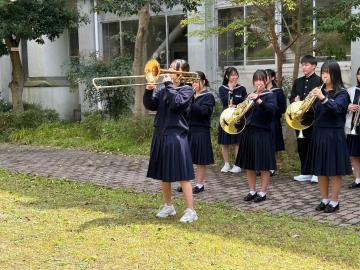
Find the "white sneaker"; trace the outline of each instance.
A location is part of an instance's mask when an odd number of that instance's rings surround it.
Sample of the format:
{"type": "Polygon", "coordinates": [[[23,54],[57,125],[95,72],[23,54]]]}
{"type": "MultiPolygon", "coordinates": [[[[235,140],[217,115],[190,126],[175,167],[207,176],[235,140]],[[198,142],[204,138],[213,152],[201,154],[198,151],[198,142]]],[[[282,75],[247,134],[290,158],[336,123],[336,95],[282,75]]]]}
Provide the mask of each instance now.
{"type": "Polygon", "coordinates": [[[189,222],[190,223],[197,220],[198,218],[197,213],[193,210],[188,208],[184,211],[184,215],[181,217],[180,221],[181,223],[185,223],[189,222]]]}
{"type": "Polygon", "coordinates": [[[222,167],[221,172],[229,172],[229,171],[231,168],[229,164],[230,163],[224,163],[226,164],[222,167]]]}
{"type": "Polygon", "coordinates": [[[314,175],[313,175],[311,179],[311,182],[314,183],[318,183],[318,177],[314,175]]]}
{"type": "Polygon", "coordinates": [[[312,175],[298,175],[300,176],[296,176],[295,175],[294,180],[301,182],[307,181],[311,181],[312,175]]]}
{"type": "Polygon", "coordinates": [[[241,172],[241,168],[238,166],[234,165],[232,169],[229,171],[233,173],[237,173],[241,172]]]}
{"type": "Polygon", "coordinates": [[[175,209],[173,205],[169,206],[165,204],[161,209],[156,215],[156,217],[161,218],[165,218],[169,216],[175,216],[176,214],[176,213],[175,209]]]}

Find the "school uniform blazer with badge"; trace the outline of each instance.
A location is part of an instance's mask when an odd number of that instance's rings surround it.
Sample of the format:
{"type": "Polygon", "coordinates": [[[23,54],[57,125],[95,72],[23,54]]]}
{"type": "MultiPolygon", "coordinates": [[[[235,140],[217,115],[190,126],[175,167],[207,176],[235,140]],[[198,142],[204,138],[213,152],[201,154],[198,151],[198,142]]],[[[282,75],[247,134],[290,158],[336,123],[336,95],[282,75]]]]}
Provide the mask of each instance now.
{"type": "MultiPolygon", "coordinates": [[[[359,125],[355,128],[356,134],[357,135],[354,135],[350,134],[352,129],[353,129],[353,123],[356,112],[348,112],[347,117],[346,115],[345,131],[347,135],[347,143],[349,152],[349,156],[360,157],[360,125],[359,125]]],[[[358,104],[360,96],[360,85],[355,86],[357,87],[352,87],[348,89],[348,93],[350,96],[351,103],[356,104],[358,104]]]]}
{"type": "Polygon", "coordinates": [[[260,171],[267,170],[276,170],[275,149],[271,129],[273,118],[277,110],[277,104],[276,95],[268,90],[266,90],[259,96],[262,101],[262,104],[255,103],[254,107],[245,115],[247,122],[246,126],[242,134],[239,146],[239,151],[236,160],[236,165],[244,169],[260,171]]]}
{"type": "MultiPolygon", "coordinates": [[[[240,103],[244,101],[247,96],[246,88],[242,86],[238,85],[236,85],[234,89],[231,91],[227,85],[223,85],[219,87],[219,95],[224,111],[227,107],[228,109],[229,99],[233,100],[232,101],[233,106],[234,105],[238,105],[240,103]]],[[[240,134],[239,134],[234,135],[226,133],[222,128],[219,124],[218,131],[218,144],[226,145],[237,144],[239,143],[240,139],[240,134]]]]}
{"type": "Polygon", "coordinates": [[[190,128],[188,137],[193,164],[202,165],[206,165],[213,164],[214,160],[212,148],[210,131],[211,125],[211,117],[215,103],[215,99],[213,95],[210,91],[205,89],[196,97],[194,96],[193,102],[191,106],[190,117],[190,128]]]}
{"type": "Polygon", "coordinates": [[[282,116],[285,112],[287,107],[286,98],[282,89],[278,87],[274,87],[270,90],[276,97],[277,104],[277,108],[273,118],[272,125],[272,131],[273,137],[275,144],[275,151],[283,151],[285,150],[285,146],[283,137],[281,120],[282,116]]]}
{"type": "Polygon", "coordinates": [[[305,165],[306,174],[320,176],[339,176],[352,174],[351,166],[346,141],[344,129],[347,110],[350,101],[350,97],[345,89],[342,89],[337,92],[334,91],[324,92],[325,100],[321,101],[318,99],[314,102],[315,116],[312,135],[309,146],[308,158],[305,165]]]}
{"type": "Polygon", "coordinates": [[[143,97],[143,102],[146,109],[154,111],[157,111],[154,121],[155,128],[152,140],[149,165],[147,177],[169,182],[195,179],[190,150],[187,138],[189,128],[188,119],[193,96],[193,90],[189,85],[184,85],[174,88],[172,82],[166,82],[164,87],[155,92],[146,90],[143,97]]]}

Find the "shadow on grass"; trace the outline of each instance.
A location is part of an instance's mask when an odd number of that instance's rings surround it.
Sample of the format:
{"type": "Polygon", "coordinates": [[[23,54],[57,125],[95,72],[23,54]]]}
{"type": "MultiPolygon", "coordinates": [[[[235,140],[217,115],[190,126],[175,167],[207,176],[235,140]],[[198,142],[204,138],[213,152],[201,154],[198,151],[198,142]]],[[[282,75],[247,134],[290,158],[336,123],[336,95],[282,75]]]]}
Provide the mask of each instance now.
{"type": "Polygon", "coordinates": [[[113,215],[113,217],[94,219],[81,225],[76,231],[82,232],[94,227],[121,226],[130,226],[134,224],[155,224],[161,229],[162,225],[172,226],[178,229],[217,235],[226,238],[236,238],[240,241],[250,242],[254,244],[286,250],[296,253],[311,255],[329,261],[346,264],[355,267],[360,267],[360,238],[358,232],[359,226],[344,228],[319,223],[306,219],[300,219],[285,215],[272,215],[267,213],[238,211],[223,204],[213,204],[199,203],[196,208],[200,218],[193,224],[180,224],[178,220],[184,207],[180,200],[175,200],[174,204],[179,214],[174,218],[160,220],[155,218],[155,214],[162,201],[160,194],[151,194],[138,193],[121,189],[116,190],[82,183],[32,176],[25,174],[14,174],[0,169],[0,186],[1,190],[11,193],[32,198],[31,202],[17,202],[26,207],[44,210],[50,209],[77,208],[88,209],[113,215]]]}

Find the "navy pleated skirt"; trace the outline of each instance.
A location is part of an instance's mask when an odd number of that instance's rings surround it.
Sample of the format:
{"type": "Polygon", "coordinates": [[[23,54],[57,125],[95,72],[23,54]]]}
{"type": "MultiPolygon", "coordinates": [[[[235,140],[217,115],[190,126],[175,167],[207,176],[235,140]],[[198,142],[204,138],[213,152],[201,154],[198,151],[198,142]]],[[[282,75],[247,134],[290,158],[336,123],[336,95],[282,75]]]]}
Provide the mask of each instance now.
{"type": "Polygon", "coordinates": [[[360,135],[349,135],[348,133],[346,140],[347,138],[347,144],[350,157],[351,156],[356,157],[360,157],[360,135]]]}
{"type": "Polygon", "coordinates": [[[184,180],[191,180],[195,178],[191,154],[188,141],[187,134],[186,132],[179,134],[163,135],[154,133],[152,140],[150,158],[147,176],[148,177],[168,182],[174,182],[184,180]]]}
{"type": "Polygon", "coordinates": [[[275,150],[276,152],[285,150],[285,146],[284,141],[283,134],[282,130],[281,119],[277,118],[272,121],[271,128],[273,138],[275,146],[275,150]]]}
{"type": "Polygon", "coordinates": [[[241,135],[241,133],[233,135],[231,134],[226,133],[221,127],[222,126],[219,126],[218,131],[218,144],[223,145],[228,145],[239,144],[241,135]]]}
{"type": "Polygon", "coordinates": [[[190,127],[190,129],[188,137],[190,148],[193,164],[202,165],[207,165],[212,164],[214,163],[214,159],[211,141],[210,129],[209,128],[201,127],[190,127]]]}
{"type": "Polygon", "coordinates": [[[250,126],[247,126],[243,132],[241,138],[239,147],[239,151],[237,156],[235,164],[243,169],[260,171],[265,170],[275,170],[276,168],[275,150],[273,138],[271,131],[258,128],[250,126]]]}
{"type": "Polygon", "coordinates": [[[313,130],[309,146],[307,159],[305,165],[305,170],[306,174],[320,176],[332,176],[351,175],[352,173],[350,160],[346,142],[345,133],[343,128],[334,128],[314,127],[313,130]]]}

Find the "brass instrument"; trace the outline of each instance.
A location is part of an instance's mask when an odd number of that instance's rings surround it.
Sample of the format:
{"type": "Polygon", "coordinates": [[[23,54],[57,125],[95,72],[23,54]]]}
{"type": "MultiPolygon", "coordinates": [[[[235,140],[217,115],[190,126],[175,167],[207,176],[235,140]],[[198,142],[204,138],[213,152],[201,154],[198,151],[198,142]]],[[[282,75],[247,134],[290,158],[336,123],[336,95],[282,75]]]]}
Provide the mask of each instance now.
{"type": "Polygon", "coordinates": [[[244,101],[240,103],[235,107],[230,107],[226,109],[221,113],[220,118],[220,125],[224,131],[230,134],[237,134],[242,132],[247,124],[245,114],[253,108],[255,104],[255,101],[250,99],[248,96],[244,101]]]}
{"type": "Polygon", "coordinates": [[[162,84],[160,83],[156,83],[160,76],[164,76],[168,74],[177,74],[178,76],[177,81],[181,83],[191,84],[192,83],[200,80],[199,76],[196,72],[192,72],[174,71],[166,69],[161,69],[159,63],[154,59],[150,59],[145,65],[144,71],[144,75],[121,76],[109,77],[100,77],[92,79],[92,83],[96,90],[104,89],[125,87],[132,86],[142,86],[150,83],[153,84],[162,84]],[[132,79],[135,78],[145,78],[146,82],[142,83],[110,85],[102,86],[97,84],[97,81],[122,80],[120,79],[132,79]]]}
{"type": "MultiPolygon", "coordinates": [[[[315,116],[315,111],[312,106],[315,101],[317,97],[313,96],[309,93],[303,101],[297,101],[290,104],[287,108],[285,114],[285,118],[288,125],[292,128],[300,131],[298,138],[304,138],[302,130],[309,128],[313,123],[315,116]]],[[[326,80],[321,86],[320,89],[324,87],[326,80]]]]}
{"type": "MultiPolygon", "coordinates": [[[[356,130],[357,127],[360,123],[360,108],[358,108],[355,114],[353,121],[353,127],[350,133],[352,135],[357,135],[356,130]]],[[[360,103],[360,96],[357,104],[359,107],[360,103]]]]}

